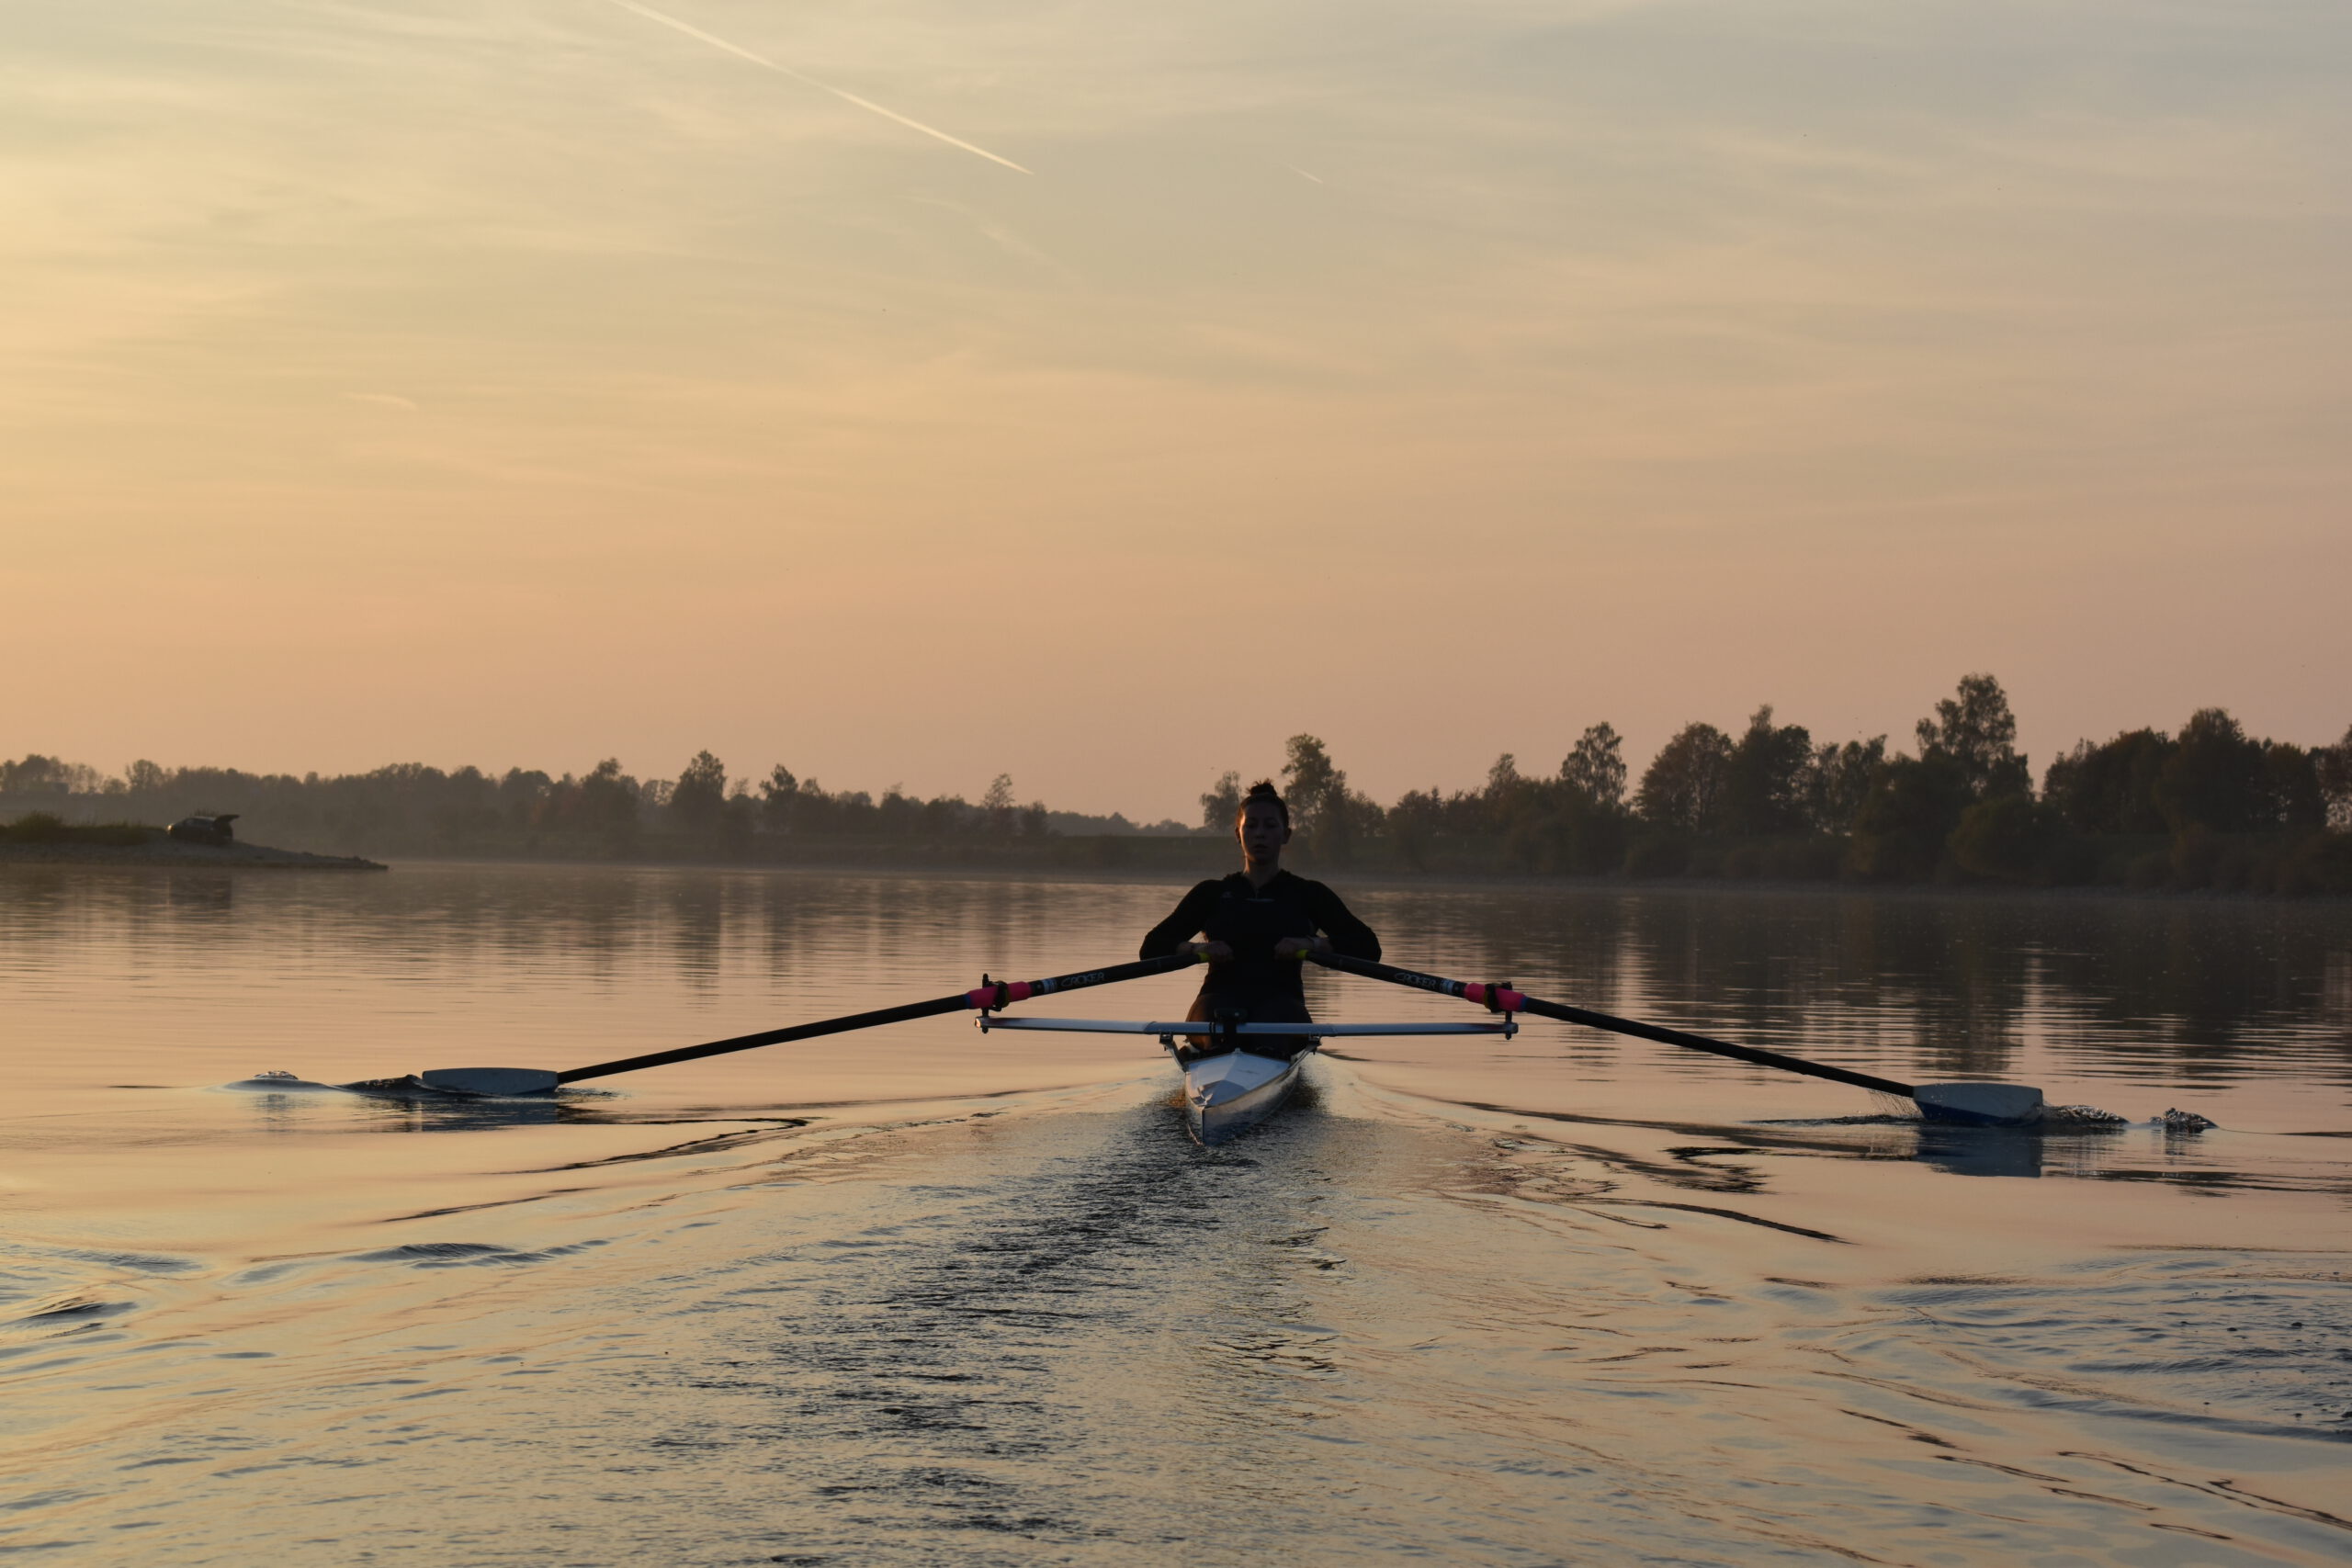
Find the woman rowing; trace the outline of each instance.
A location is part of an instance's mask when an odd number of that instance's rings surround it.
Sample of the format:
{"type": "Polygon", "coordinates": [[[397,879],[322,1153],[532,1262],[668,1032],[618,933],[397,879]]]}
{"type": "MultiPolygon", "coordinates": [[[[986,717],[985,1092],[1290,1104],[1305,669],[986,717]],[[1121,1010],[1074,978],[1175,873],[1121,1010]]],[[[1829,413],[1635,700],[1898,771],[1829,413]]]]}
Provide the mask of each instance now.
{"type": "MultiPolygon", "coordinates": [[[[1191,1022],[1238,1012],[1250,1022],[1311,1022],[1303,990],[1303,958],[1307,952],[1330,952],[1377,962],[1382,951],[1378,938],[1327,886],[1282,871],[1279,859],[1292,834],[1288,807],[1269,781],[1253,784],[1241,803],[1236,824],[1244,869],[1225,877],[1200,882],[1144,939],[1139,954],[1148,960],[1189,949],[1208,963],[1207,974],[1186,1018],[1191,1022]]],[[[1311,1043],[1304,1036],[1242,1036],[1242,1048],[1254,1055],[1292,1058],[1311,1043]]],[[[1194,1036],[1196,1051],[1205,1037],[1194,1036]]]]}

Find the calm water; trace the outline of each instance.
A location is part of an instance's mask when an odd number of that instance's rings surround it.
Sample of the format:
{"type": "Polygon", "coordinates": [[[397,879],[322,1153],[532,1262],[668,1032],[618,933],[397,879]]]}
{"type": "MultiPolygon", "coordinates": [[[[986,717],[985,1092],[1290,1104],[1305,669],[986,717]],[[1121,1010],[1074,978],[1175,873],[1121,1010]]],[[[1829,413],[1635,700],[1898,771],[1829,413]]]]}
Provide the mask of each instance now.
{"type": "MultiPolygon", "coordinates": [[[[1362,891],[1355,899],[1400,960],[1905,1077],[2006,1077],[2142,1124],[2067,1135],[1922,1131],[1854,1090],[1536,1022],[1516,1040],[1388,1040],[1317,1062],[1310,1100],[1221,1151],[1190,1145],[1148,1041],[989,1034],[957,1018],[662,1069],[543,1106],[465,1109],[219,1087],[270,1067],[331,1082],[446,1065],[566,1066],[1125,957],[1174,890],[1131,886],[621,870],[408,867],[381,877],[0,874],[0,997],[11,1087],[0,1127],[0,1552],[68,1563],[875,1564],[1427,1560],[1468,1562],[2325,1563],[2352,1556],[2352,908],[2259,904],[1544,891],[1362,891]],[[2194,1137],[2144,1124],[2173,1105],[2222,1124],[2194,1137]]],[[[1317,1012],[1360,1021],[1476,1016],[1459,1003],[1317,974],[1317,1012]]],[[[1027,1010],[1169,1017],[1191,989],[1178,976],[1027,1010]]]]}

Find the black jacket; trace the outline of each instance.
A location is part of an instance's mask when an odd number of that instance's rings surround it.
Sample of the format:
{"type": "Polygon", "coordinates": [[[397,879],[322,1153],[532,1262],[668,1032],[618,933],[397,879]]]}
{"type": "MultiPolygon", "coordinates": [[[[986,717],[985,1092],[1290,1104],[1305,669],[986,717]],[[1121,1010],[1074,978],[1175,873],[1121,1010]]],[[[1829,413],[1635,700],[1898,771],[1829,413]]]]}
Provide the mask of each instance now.
{"type": "Polygon", "coordinates": [[[1327,936],[1337,953],[1376,962],[1383,953],[1378,937],[1326,886],[1284,871],[1259,890],[1240,873],[1197,884],[1143,941],[1139,954],[1147,959],[1170,954],[1196,934],[1231,946],[1235,957],[1208,966],[1201,995],[1243,1002],[1276,998],[1303,998],[1302,961],[1275,958],[1272,946],[1280,938],[1327,936]]]}

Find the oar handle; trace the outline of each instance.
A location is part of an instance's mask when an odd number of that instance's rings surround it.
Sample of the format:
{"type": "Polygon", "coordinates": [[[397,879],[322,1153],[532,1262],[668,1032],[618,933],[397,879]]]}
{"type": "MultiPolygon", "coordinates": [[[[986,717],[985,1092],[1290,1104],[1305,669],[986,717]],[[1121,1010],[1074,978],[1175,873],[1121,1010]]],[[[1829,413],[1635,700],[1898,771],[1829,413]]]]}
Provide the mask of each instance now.
{"type": "Polygon", "coordinates": [[[1522,1012],[1814,1077],[1905,1098],[1914,1097],[1914,1086],[1755,1047],[1742,1045],[1534,998],[1511,988],[1460,981],[1340,954],[1317,952],[1306,954],[1313,962],[1336,970],[1464,998],[1498,1011],[1522,1012]]]}
{"type": "Polygon", "coordinates": [[[985,982],[980,987],[949,996],[571,1069],[555,1075],[559,1083],[567,1083],[806,1039],[908,1021],[970,1009],[996,1009],[1028,998],[1135,979],[1182,968],[1197,960],[1189,951],[1170,955],[1026,982],[985,982]]]}

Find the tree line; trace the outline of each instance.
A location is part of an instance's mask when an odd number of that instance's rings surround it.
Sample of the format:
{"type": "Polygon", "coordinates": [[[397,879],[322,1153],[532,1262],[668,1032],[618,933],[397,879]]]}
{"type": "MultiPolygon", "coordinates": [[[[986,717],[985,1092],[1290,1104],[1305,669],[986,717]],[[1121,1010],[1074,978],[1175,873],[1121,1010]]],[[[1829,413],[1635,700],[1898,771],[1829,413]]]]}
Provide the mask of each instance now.
{"type": "MultiPolygon", "coordinates": [[[[1298,858],[1311,867],[1452,874],[2089,885],[2352,892],[2352,728],[2336,744],[2311,747],[2252,737],[2223,709],[2199,709],[2176,732],[2143,728],[2074,745],[2033,777],[2000,682],[1972,673],[1917,722],[1907,751],[1884,737],[1821,742],[1763,705],[1736,734],[1697,721],[1676,732],[1634,778],[1620,733],[1605,721],[1585,728],[1553,773],[1528,771],[1506,752],[1475,788],[1408,790],[1385,807],[1355,788],[1317,736],[1292,736],[1280,775],[1294,814],[1298,858]]],[[[1231,771],[1202,795],[1199,826],[1055,812],[998,774],[978,798],[830,790],[778,763],[761,777],[736,777],[707,749],[673,777],[636,778],[611,758],[582,775],[401,763],[354,775],[266,774],[136,761],[117,777],[39,754],[0,763],[0,810],[74,802],[77,813],[159,822],[191,812],[237,811],[248,834],[286,846],[365,853],[502,853],[784,861],[879,846],[902,858],[1204,867],[1224,846],[1144,842],[1147,838],[1223,840],[1238,810],[1244,780],[1231,771]]]]}
{"type": "MultiPolygon", "coordinates": [[[[1974,673],[1917,723],[1909,753],[1890,749],[1888,736],[1826,742],[1761,705],[1736,735],[1698,721],[1678,730],[1634,782],[1619,733],[1605,721],[1586,728],[1553,774],[1528,774],[1511,753],[1498,757],[1479,789],[1408,791],[1387,807],[1352,789],[1318,737],[1292,737],[1283,776],[1308,855],[1323,863],[1385,861],[1414,869],[1462,869],[1483,857],[1488,869],[1532,873],[1787,879],[2244,888],[2256,891],[2352,893],[2352,728],[2335,745],[2312,747],[2252,737],[2222,708],[2199,709],[2176,733],[2143,728],[2076,745],[2050,761],[2038,789],[2006,694],[1993,674],[1974,673]]],[[[1240,781],[1231,773],[1201,797],[1204,823],[1229,820],[1240,781]]]]}
{"type": "Polygon", "coordinates": [[[1123,818],[1095,818],[1049,812],[1041,801],[1018,801],[1010,775],[998,774],[976,804],[954,794],[924,798],[893,786],[877,797],[864,790],[832,791],[778,764],[763,777],[730,779],[723,761],[706,749],[688,761],[676,777],[639,779],[611,758],[581,775],[514,768],[499,776],[470,766],[447,771],[412,761],[345,775],[260,773],[209,766],[167,769],[142,759],[115,776],[39,754],[0,763],[0,799],[17,811],[48,804],[158,822],[192,813],[236,812],[246,829],[288,842],[329,840],[337,848],[366,844],[380,849],[479,851],[565,843],[624,854],[677,840],[710,851],[746,846],[762,838],[869,838],[919,840],[1043,839],[1066,825],[1141,832],[1123,818]]]}

